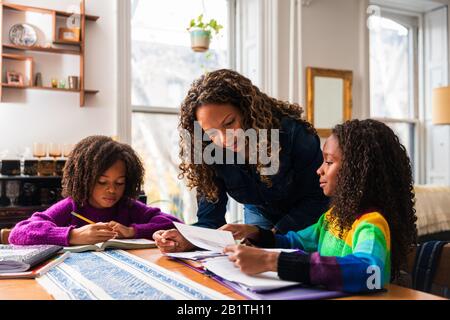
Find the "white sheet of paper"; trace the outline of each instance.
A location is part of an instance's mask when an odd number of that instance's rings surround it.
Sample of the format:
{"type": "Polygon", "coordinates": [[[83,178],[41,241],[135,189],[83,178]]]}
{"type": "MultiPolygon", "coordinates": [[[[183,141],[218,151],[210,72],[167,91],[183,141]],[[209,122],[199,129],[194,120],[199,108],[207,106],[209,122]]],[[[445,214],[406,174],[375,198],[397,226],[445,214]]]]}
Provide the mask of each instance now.
{"type": "Polygon", "coordinates": [[[150,245],[155,244],[155,241],[142,238],[137,238],[139,239],[110,239],[109,241],[111,242],[129,244],[148,244],[150,245]]]}
{"type": "Polygon", "coordinates": [[[298,284],[297,282],[281,280],[278,276],[276,272],[266,272],[251,276],[244,273],[230,261],[229,262],[228,257],[218,257],[216,258],[210,259],[204,262],[203,265],[206,269],[214,273],[224,279],[238,283],[250,290],[254,291],[258,291],[276,289],[298,284]]]}
{"type": "Polygon", "coordinates": [[[194,261],[201,260],[207,258],[211,258],[221,256],[225,255],[224,254],[220,252],[214,251],[188,251],[190,252],[185,252],[167,253],[163,254],[170,257],[183,259],[196,260],[194,261]]]}
{"type": "Polygon", "coordinates": [[[229,245],[234,245],[235,243],[234,239],[230,231],[226,231],[192,226],[174,222],[174,225],[183,236],[185,238],[190,242],[196,246],[200,248],[212,251],[222,252],[225,247],[229,245]]]}

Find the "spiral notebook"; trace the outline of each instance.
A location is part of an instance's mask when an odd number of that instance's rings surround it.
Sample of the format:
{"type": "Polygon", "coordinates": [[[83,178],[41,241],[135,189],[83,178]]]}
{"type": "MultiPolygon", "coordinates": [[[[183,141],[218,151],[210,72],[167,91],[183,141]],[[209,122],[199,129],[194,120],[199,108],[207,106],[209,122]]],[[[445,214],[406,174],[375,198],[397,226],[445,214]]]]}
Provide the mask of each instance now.
{"type": "Polygon", "coordinates": [[[57,254],[62,248],[61,246],[51,245],[36,245],[30,246],[8,245],[0,245],[0,274],[23,272],[28,270],[57,254]]]}

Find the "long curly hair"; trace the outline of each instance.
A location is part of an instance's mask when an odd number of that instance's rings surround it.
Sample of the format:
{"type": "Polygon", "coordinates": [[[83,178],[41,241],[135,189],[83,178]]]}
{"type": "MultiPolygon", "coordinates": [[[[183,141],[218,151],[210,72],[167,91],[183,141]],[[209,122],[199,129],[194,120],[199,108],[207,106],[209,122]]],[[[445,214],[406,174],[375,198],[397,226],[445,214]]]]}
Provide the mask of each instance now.
{"type": "MultiPolygon", "coordinates": [[[[293,104],[272,98],[262,92],[247,78],[237,72],[226,69],[221,69],[203,75],[193,83],[181,105],[181,113],[179,125],[180,135],[180,154],[181,161],[179,179],[187,178],[187,186],[192,189],[196,187],[198,196],[204,196],[209,202],[216,202],[218,198],[218,189],[214,181],[215,175],[212,166],[205,164],[194,164],[193,158],[194,152],[200,152],[194,149],[195,144],[194,127],[197,108],[205,104],[215,104],[220,105],[229,104],[237,108],[242,116],[242,130],[253,129],[257,130],[264,129],[279,129],[282,116],[288,116],[304,124],[309,132],[316,133],[311,124],[302,119],[303,109],[297,104],[293,104]],[[188,137],[181,133],[183,131],[189,133],[188,137]]],[[[267,156],[272,157],[270,133],[266,141],[258,140],[256,147],[256,153],[264,145],[267,150],[267,156]]],[[[268,176],[260,174],[262,181],[271,187],[271,182],[268,176]]],[[[264,166],[258,159],[256,165],[256,169],[260,173],[264,166]]],[[[202,152],[209,142],[202,141],[202,152]]]]}
{"type": "Polygon", "coordinates": [[[86,204],[95,185],[100,176],[117,161],[121,160],[125,163],[126,169],[126,176],[125,189],[123,198],[130,199],[137,199],[143,183],[144,172],[144,168],[140,159],[132,147],[126,144],[115,141],[108,136],[94,135],[83,139],[76,145],[69,156],[64,169],[62,181],[63,192],[63,196],[72,198],[78,205],[82,206],[86,204]]]}
{"type": "Polygon", "coordinates": [[[415,208],[414,209],[415,198],[413,184],[411,164],[405,148],[400,142],[396,134],[386,125],[378,121],[369,119],[367,120],[352,120],[335,126],[331,133],[337,138],[343,156],[342,165],[338,173],[336,190],[331,200],[332,210],[330,223],[338,225],[341,237],[343,232],[349,230],[358,215],[367,210],[375,209],[381,213],[389,224],[391,239],[391,247],[392,277],[396,278],[404,264],[411,245],[416,243],[417,236],[415,208]]]}

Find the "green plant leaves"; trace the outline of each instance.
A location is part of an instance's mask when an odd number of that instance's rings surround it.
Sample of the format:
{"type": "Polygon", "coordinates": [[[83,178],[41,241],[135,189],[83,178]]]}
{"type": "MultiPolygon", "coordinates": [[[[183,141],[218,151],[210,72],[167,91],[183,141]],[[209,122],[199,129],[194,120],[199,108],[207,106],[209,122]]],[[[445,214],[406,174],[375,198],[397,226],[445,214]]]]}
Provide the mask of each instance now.
{"type": "Polygon", "coordinates": [[[188,29],[189,31],[194,28],[198,28],[208,32],[211,33],[213,30],[217,35],[221,29],[224,27],[222,25],[218,24],[217,20],[213,19],[206,23],[203,22],[203,14],[200,14],[195,20],[195,18],[190,20],[189,28],[188,29]]]}

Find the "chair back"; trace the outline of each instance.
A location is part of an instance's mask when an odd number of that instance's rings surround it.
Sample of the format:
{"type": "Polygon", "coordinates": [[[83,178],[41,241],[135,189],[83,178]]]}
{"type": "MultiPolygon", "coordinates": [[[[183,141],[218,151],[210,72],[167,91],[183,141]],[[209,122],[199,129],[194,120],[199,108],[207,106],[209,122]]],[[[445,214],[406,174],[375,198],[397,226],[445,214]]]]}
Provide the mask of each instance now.
{"type": "Polygon", "coordinates": [[[1,229],[0,232],[0,244],[9,244],[9,240],[8,240],[11,229],[1,229]]]}
{"type": "Polygon", "coordinates": [[[415,246],[407,258],[407,266],[405,271],[410,275],[410,285],[413,289],[441,295],[448,297],[450,296],[450,243],[443,241],[429,241],[423,243],[418,246],[415,246]]]}

